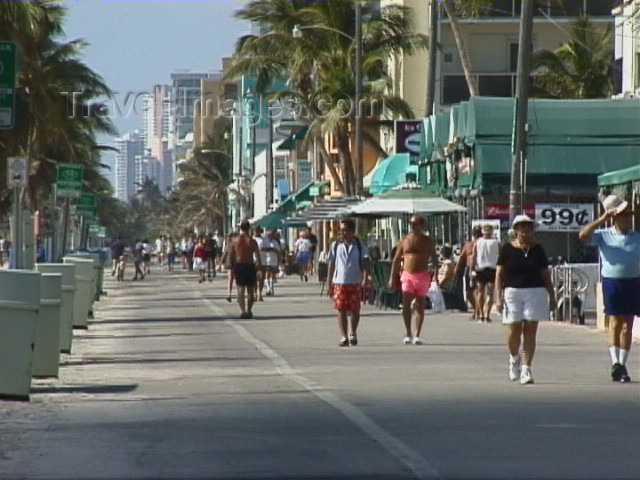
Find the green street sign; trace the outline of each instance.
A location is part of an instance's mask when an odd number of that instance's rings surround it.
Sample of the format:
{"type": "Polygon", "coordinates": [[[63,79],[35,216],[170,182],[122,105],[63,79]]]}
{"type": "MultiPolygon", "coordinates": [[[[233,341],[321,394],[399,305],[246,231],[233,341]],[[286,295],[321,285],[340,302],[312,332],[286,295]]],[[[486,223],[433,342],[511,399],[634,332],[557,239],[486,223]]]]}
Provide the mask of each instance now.
{"type": "Polygon", "coordinates": [[[63,163],[57,165],[57,180],[56,184],[57,188],[57,196],[59,197],[76,198],[80,196],[82,187],[83,175],[83,166],[74,164],[61,164],[63,163]]]}
{"type": "Polygon", "coordinates": [[[16,44],[12,42],[3,42],[0,42],[0,130],[7,129],[13,129],[15,116],[15,96],[16,74],[16,63],[17,53],[16,44]]]}
{"type": "Polygon", "coordinates": [[[75,202],[77,212],[95,212],[97,205],[96,197],[94,193],[81,193],[77,198],[75,202]]]}
{"type": "Polygon", "coordinates": [[[97,234],[100,230],[102,228],[100,225],[96,224],[91,224],[89,227],[89,232],[92,233],[97,234]]]}
{"type": "Polygon", "coordinates": [[[98,237],[101,238],[106,238],[106,227],[101,226],[99,231],[98,233],[98,237]]]}

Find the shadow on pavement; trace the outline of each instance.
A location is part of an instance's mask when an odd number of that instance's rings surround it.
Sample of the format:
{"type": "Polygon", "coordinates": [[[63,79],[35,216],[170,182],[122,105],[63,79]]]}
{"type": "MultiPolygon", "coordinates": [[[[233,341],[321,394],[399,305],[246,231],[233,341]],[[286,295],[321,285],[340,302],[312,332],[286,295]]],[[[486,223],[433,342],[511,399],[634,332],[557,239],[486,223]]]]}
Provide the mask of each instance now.
{"type": "Polygon", "coordinates": [[[55,386],[32,386],[31,391],[32,394],[69,394],[76,393],[99,394],[105,394],[128,393],[134,391],[138,388],[138,384],[127,384],[123,385],[103,385],[69,386],[53,387],[55,386]]]}

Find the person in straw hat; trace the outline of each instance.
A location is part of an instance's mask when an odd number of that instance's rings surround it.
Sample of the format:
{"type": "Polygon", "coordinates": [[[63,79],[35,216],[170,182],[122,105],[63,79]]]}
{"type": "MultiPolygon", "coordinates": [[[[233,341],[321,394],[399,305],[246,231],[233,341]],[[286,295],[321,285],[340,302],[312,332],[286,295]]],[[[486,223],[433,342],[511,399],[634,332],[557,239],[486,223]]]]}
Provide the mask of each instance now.
{"type": "Polygon", "coordinates": [[[633,231],[633,215],[629,203],[614,195],[609,195],[602,202],[605,213],[582,229],[579,234],[580,240],[598,247],[600,254],[603,297],[605,312],[609,317],[611,369],[611,381],[626,383],[631,381],[626,365],[632,342],[632,335],[634,316],[640,315],[640,233],[633,231]],[[611,219],[612,226],[601,229],[611,219]]]}
{"type": "Polygon", "coordinates": [[[534,241],[533,236],[535,222],[526,215],[517,215],[511,224],[516,236],[513,241],[502,246],[497,263],[496,286],[496,309],[503,314],[503,323],[508,327],[508,348],[510,353],[508,370],[509,380],[518,381],[523,385],[533,384],[534,380],[531,368],[535,352],[538,323],[550,319],[550,310],[555,310],[556,306],[555,292],[552,285],[547,256],[542,246],[534,241]],[[519,352],[522,343],[522,356],[519,352]]]}

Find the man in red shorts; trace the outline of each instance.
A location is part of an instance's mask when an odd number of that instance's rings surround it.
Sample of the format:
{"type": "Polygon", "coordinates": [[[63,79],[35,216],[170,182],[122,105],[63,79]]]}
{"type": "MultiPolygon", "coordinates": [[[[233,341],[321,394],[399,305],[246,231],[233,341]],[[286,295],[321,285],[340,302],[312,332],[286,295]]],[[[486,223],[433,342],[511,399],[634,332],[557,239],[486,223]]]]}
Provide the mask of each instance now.
{"type": "Polygon", "coordinates": [[[342,335],[339,344],[342,347],[358,345],[357,330],[360,318],[360,308],[362,296],[362,287],[366,284],[369,265],[369,253],[367,248],[355,235],[355,222],[350,219],[343,219],[340,224],[341,239],[333,243],[330,248],[329,255],[328,288],[329,295],[333,296],[335,307],[339,314],[339,327],[342,335]],[[349,312],[351,316],[351,324],[349,329],[348,318],[349,312]]]}
{"type": "Polygon", "coordinates": [[[403,296],[403,304],[402,311],[405,328],[404,344],[422,345],[420,336],[424,320],[425,301],[431,282],[431,275],[428,269],[430,260],[436,269],[435,278],[437,282],[437,267],[438,263],[435,248],[432,241],[424,232],[424,220],[419,216],[413,215],[410,220],[412,232],[399,242],[393,262],[389,283],[390,288],[396,289],[397,275],[402,265],[402,274],[400,278],[403,296]],[[411,323],[411,305],[414,300],[416,305],[416,316],[415,335],[412,334],[411,323]]]}

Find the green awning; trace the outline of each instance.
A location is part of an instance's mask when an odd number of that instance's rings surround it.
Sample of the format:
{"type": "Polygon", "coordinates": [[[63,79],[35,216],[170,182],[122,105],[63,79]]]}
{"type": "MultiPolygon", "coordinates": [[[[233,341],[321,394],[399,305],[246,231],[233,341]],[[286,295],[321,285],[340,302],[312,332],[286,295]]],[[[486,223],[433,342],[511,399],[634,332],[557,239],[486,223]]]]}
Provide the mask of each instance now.
{"type": "MultiPolygon", "coordinates": [[[[296,205],[301,202],[308,201],[312,201],[311,189],[317,182],[310,182],[304,186],[299,190],[295,193],[290,195],[279,205],[278,210],[287,211],[292,211],[296,209],[296,205]]],[[[318,186],[319,185],[324,182],[318,182],[318,186]]]]}
{"type": "Polygon", "coordinates": [[[619,170],[608,172],[599,176],[598,177],[598,185],[602,186],[619,185],[640,180],[640,165],[634,166],[619,170]]]}
{"type": "Polygon", "coordinates": [[[251,223],[254,225],[260,225],[266,230],[280,229],[284,228],[284,219],[286,219],[287,215],[286,213],[282,211],[277,210],[267,214],[261,218],[251,223]]]}
{"type": "Polygon", "coordinates": [[[314,204],[310,201],[303,201],[296,204],[296,210],[299,210],[304,209],[314,204]]]}
{"type": "MultiPolygon", "coordinates": [[[[528,149],[527,167],[527,175],[551,174],[560,175],[590,175],[597,176],[613,169],[620,169],[637,164],[638,147],[630,146],[620,146],[615,149],[615,155],[613,155],[611,146],[576,146],[572,147],[541,145],[530,145],[528,149]]],[[[511,145],[475,145],[475,164],[481,174],[509,174],[511,170],[511,145]]]]}
{"type": "Polygon", "coordinates": [[[379,195],[400,184],[405,183],[408,170],[410,163],[410,155],[407,153],[400,153],[389,157],[382,161],[375,170],[371,182],[369,190],[372,195],[379,195]]]}
{"type": "Polygon", "coordinates": [[[294,133],[293,133],[278,146],[276,150],[294,150],[296,147],[296,142],[303,140],[306,136],[308,129],[307,125],[300,129],[294,133]]]}

